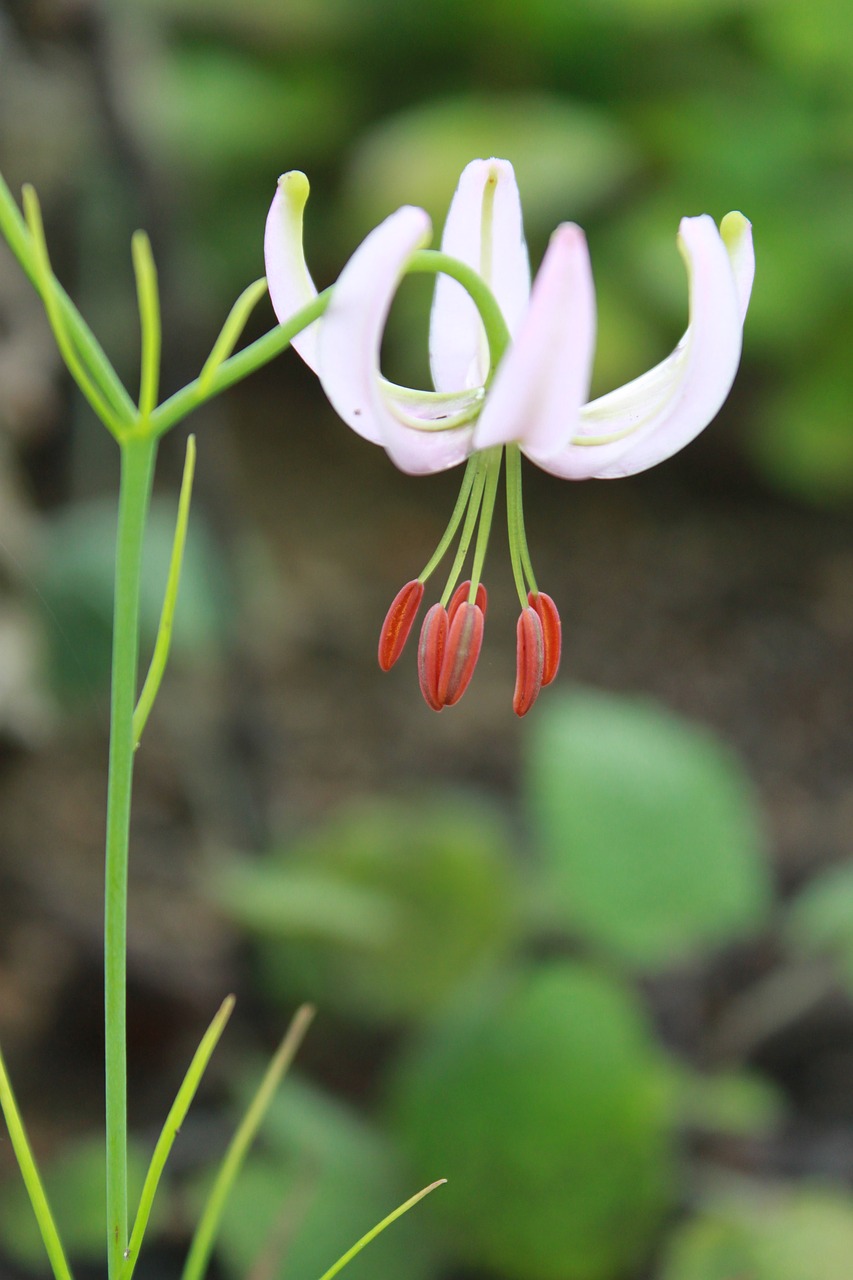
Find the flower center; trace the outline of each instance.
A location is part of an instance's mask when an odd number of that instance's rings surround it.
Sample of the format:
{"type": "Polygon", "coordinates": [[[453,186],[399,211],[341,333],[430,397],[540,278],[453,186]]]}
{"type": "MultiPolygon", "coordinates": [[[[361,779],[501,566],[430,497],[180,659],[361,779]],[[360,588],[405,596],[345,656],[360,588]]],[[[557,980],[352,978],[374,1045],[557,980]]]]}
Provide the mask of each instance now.
{"type": "Polygon", "coordinates": [[[421,603],[426,583],[458,537],[458,546],[440,599],[427,613],[419,641],[418,666],[421,690],[430,708],[439,711],[459,700],[471,679],[481,647],[486,607],[486,592],[481,579],[491,529],[503,457],[506,452],[507,525],[512,571],[522,610],[517,629],[517,676],[513,707],[519,716],[526,714],[543,686],[557,674],[561,643],[560,619],[553,601],[538,590],[528,550],[523,517],[520,452],[516,445],[498,446],[473,454],[468,461],[457,502],[442,538],[420,575],[402,588],[389,609],[380,634],[379,663],[387,671],[400,656],[421,603]],[[461,585],[457,584],[473,546],[471,577],[461,585]]]}

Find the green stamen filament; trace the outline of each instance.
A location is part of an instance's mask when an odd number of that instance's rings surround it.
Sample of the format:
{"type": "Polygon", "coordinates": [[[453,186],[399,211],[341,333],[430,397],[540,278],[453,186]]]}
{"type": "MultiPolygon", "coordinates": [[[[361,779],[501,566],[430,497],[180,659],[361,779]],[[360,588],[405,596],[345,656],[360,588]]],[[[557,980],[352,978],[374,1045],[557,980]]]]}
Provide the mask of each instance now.
{"type": "Polygon", "coordinates": [[[512,572],[522,608],[528,607],[527,590],[538,591],[527,544],[523,513],[521,465],[520,451],[517,445],[508,445],[506,449],[507,459],[507,473],[506,484],[508,535],[512,572]]]}
{"type": "Polygon", "coordinates": [[[486,482],[487,468],[484,464],[486,455],[477,453],[473,459],[476,468],[474,480],[459,545],[440,603],[445,609],[455,587],[463,565],[468,553],[479,514],[486,482]]]}
{"type": "Polygon", "coordinates": [[[476,456],[472,456],[467,464],[459,494],[452,514],[445,531],[433,555],[418,577],[418,581],[425,583],[444,556],[455,534],[467,506],[478,467],[476,456]]]}
{"type": "Polygon", "coordinates": [[[469,592],[469,603],[475,602],[488,544],[501,467],[503,447],[488,449],[484,454],[484,464],[485,479],[477,540],[472,571],[471,586],[469,592]]]}

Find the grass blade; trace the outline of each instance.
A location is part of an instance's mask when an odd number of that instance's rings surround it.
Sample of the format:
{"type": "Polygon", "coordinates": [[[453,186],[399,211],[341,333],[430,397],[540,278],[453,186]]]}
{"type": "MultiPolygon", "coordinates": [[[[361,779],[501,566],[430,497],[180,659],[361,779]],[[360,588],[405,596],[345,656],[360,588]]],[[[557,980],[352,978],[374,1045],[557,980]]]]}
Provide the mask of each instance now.
{"type": "Polygon", "coordinates": [[[41,1234],[53,1273],[57,1280],[72,1280],[72,1276],[61,1242],[15,1100],[3,1057],[0,1051],[0,1106],[4,1114],[13,1147],[41,1234]]]}
{"type": "Polygon", "coordinates": [[[133,735],[134,747],[138,747],[146,723],[160,687],[169,655],[187,531],[196,456],[195,437],[190,435],[187,441],[186,455],[178,506],[178,512],[165,593],[154,649],[149,668],[133,717],[133,735]]]}
{"type": "Polygon", "coordinates": [[[188,1111],[211,1056],[225,1028],[236,1001],[232,994],[223,1002],[200,1043],[196,1051],[165,1122],[151,1159],[143,1187],[123,1266],[119,1274],[119,1280],[130,1280],[136,1264],[160,1179],[175,1140],[188,1111]]]}
{"type": "Polygon", "coordinates": [[[182,1280],[203,1280],[213,1249],[228,1196],[275,1092],[295,1056],[314,1015],[314,1008],[304,1004],[297,1011],[280,1046],[268,1068],[223,1158],[194,1235],[183,1271],[182,1280]]]}
{"type": "Polygon", "coordinates": [[[447,1179],[438,1179],[421,1190],[399,1206],[361,1238],[324,1273],[320,1280],[331,1280],[369,1244],[391,1224],[438,1187],[446,1183],[447,1179]]]}

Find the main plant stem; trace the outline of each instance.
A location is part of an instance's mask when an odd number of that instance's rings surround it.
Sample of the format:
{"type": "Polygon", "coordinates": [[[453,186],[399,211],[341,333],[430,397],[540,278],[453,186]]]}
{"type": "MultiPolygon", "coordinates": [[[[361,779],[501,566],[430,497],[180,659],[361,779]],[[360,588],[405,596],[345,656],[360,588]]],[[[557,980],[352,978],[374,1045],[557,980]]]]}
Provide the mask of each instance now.
{"type": "Polygon", "coordinates": [[[133,716],[137,691],[140,586],[143,541],[157,446],[156,439],[134,436],[121,444],[121,471],[115,575],[110,736],[105,867],[105,1042],[107,1213],[109,1277],[118,1275],[128,1237],[127,1165],[126,963],[128,862],[130,816],[134,753],[133,716]]]}

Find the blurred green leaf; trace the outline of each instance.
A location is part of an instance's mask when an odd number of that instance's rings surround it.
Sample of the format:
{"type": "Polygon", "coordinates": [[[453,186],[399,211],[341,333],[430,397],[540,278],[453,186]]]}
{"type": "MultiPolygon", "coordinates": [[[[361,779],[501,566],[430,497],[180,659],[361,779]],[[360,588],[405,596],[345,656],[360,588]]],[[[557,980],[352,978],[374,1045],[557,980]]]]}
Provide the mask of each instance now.
{"type": "Polygon", "coordinates": [[[472,981],[499,964],[518,934],[517,883],[500,815],[485,805],[449,792],[408,802],[378,801],[357,803],[320,829],[276,852],[265,863],[238,863],[219,880],[215,893],[223,908],[229,911],[229,882],[235,886],[234,914],[256,933],[261,979],[267,990],[285,1000],[304,999],[378,1022],[425,1015],[463,983],[472,981]]]}
{"type": "Polygon", "coordinates": [[[843,1193],[826,1190],[774,1191],[744,1184],[736,1198],[720,1204],[707,1214],[675,1230],[660,1275],[660,1280],[761,1280],[849,1280],[853,1253],[853,1200],[843,1193]]]}
{"type": "Polygon", "coordinates": [[[740,763],[713,736],[648,702],[579,690],[543,708],[530,740],[527,772],[529,803],[543,854],[547,887],[552,891],[554,916],[586,940],[643,969],[667,966],[761,927],[771,898],[755,800],[740,763]]]}
{"type": "Polygon", "coordinates": [[[525,973],[490,995],[465,1002],[433,1027],[393,1075],[391,1091],[395,1123],[420,1175],[435,1169],[448,1178],[450,1192],[435,1209],[447,1222],[460,1257],[466,1264],[520,1280],[605,1280],[640,1262],[655,1237],[673,1194],[666,1072],[640,1008],[628,989],[580,964],[556,963],[525,973]]]}
{"type": "MultiPolygon", "coordinates": [[[[105,1224],[106,1172],[103,1135],[76,1139],[42,1169],[44,1186],[66,1253],[71,1261],[99,1262],[103,1259],[105,1244],[105,1224]]],[[[22,1181],[16,1176],[9,1182],[3,1184],[0,1196],[0,1247],[20,1263],[38,1273],[43,1271],[45,1263],[43,1242],[22,1181]]],[[[129,1199],[134,1207],[142,1189],[148,1160],[140,1146],[131,1143],[128,1154],[129,1199]]],[[[162,1198],[156,1201],[149,1225],[150,1234],[154,1236],[163,1220],[163,1202],[162,1198]]]]}
{"type": "Polygon", "coordinates": [[[795,951],[808,956],[829,955],[838,962],[842,976],[849,987],[853,988],[853,863],[848,862],[822,873],[806,886],[788,906],[784,924],[784,934],[787,942],[795,951]]]}
{"type": "Polygon", "coordinates": [[[681,1125],[710,1133],[725,1134],[738,1137],[765,1136],[777,1128],[784,1115],[784,1104],[780,1093],[768,1080],[743,1072],[704,1075],[679,1065],[672,1068],[674,1114],[681,1125]]]}
{"type": "MultiPolygon", "coordinates": [[[[291,1076],[273,1101],[262,1132],[263,1150],[250,1156],[225,1210],[217,1253],[227,1273],[240,1280],[265,1264],[267,1277],[290,1276],[318,1277],[350,1246],[416,1188],[407,1182],[395,1152],[376,1130],[359,1120],[348,1108],[291,1076]]],[[[413,1280],[425,1280],[435,1273],[435,1251],[430,1242],[430,1210],[419,1211],[394,1224],[347,1267],[348,1280],[369,1280],[377,1276],[404,1276],[413,1280]]]]}
{"type": "Polygon", "coordinates": [[[601,202],[632,174],[638,162],[627,138],[607,114],[564,98],[539,94],[508,95],[467,97],[430,101],[382,121],[364,135],[353,151],[349,170],[348,198],[360,226],[371,226],[402,203],[424,206],[434,220],[437,240],[462,169],[471,159],[496,155],[510,160],[516,169],[528,235],[548,235],[558,221],[579,216],[601,202]]]}
{"type": "MultiPolygon", "coordinates": [[[[324,154],[340,142],[351,125],[354,108],[353,96],[358,82],[327,63],[308,60],[275,68],[243,51],[223,45],[201,43],[173,46],[161,57],[144,64],[133,86],[137,116],[154,152],[164,152],[186,169],[203,176],[232,173],[279,154],[279,166],[269,179],[270,200],[278,172],[324,154]]],[[[259,245],[263,228],[258,222],[259,245]]]]}
{"type": "Polygon", "coordinates": [[[848,503],[853,492],[853,432],[850,419],[850,373],[846,362],[853,336],[853,326],[848,322],[839,324],[792,379],[770,388],[757,412],[754,430],[746,437],[750,452],[764,475],[777,487],[797,497],[826,504],[848,503]]]}

